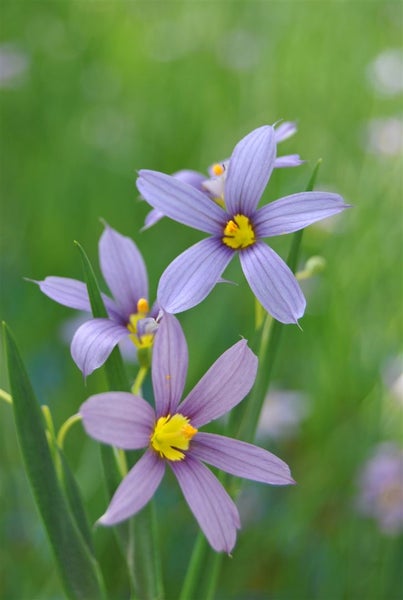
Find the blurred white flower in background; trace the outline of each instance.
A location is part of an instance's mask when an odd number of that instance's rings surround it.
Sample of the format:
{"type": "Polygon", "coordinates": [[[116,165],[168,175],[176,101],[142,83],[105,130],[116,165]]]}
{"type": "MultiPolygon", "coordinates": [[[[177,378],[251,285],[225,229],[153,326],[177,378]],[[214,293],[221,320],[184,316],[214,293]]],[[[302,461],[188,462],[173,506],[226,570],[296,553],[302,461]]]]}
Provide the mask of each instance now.
{"type": "Polygon", "coordinates": [[[367,75],[370,82],[376,91],[381,94],[387,96],[393,96],[403,93],[403,51],[400,49],[389,48],[378,55],[369,65],[367,69],[367,75]]]}
{"type": "Polygon", "coordinates": [[[390,358],[386,363],[382,371],[382,377],[385,385],[393,399],[396,401],[397,405],[403,408],[403,355],[390,358]]]}
{"type": "Polygon", "coordinates": [[[356,505],[359,512],[376,520],[381,531],[388,535],[395,535],[403,531],[403,449],[393,442],[385,442],[375,448],[372,455],[363,466],[358,478],[359,491],[357,496],[356,505]]]}
{"type": "Polygon", "coordinates": [[[296,436],[301,423],[309,414],[309,405],[307,396],[297,391],[285,390],[272,390],[266,397],[259,422],[257,433],[257,440],[272,439],[277,440],[284,439],[288,439],[296,436]]]}
{"type": "Polygon", "coordinates": [[[236,29],[231,31],[224,33],[220,38],[216,48],[217,60],[224,66],[235,71],[246,71],[251,69],[257,65],[260,59],[262,50],[260,41],[256,34],[243,29],[236,29]]]}
{"type": "Polygon", "coordinates": [[[8,43],[0,45],[0,87],[5,88],[12,88],[17,87],[23,83],[24,78],[29,66],[29,58],[26,53],[25,53],[13,43],[8,43]]]}
{"type": "Polygon", "coordinates": [[[363,141],[364,150],[373,154],[385,156],[395,156],[403,153],[403,118],[399,117],[391,117],[387,118],[380,118],[371,120],[367,125],[364,132],[363,141]]]}

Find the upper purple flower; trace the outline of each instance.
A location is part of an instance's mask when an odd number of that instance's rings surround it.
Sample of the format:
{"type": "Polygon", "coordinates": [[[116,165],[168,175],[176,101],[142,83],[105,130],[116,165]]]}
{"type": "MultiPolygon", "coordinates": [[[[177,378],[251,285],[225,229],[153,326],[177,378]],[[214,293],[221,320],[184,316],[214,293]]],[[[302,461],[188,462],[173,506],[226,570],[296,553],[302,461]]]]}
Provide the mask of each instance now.
{"type": "Polygon", "coordinates": [[[161,307],[167,312],[177,313],[193,307],[204,299],[220,279],[224,270],[235,254],[239,254],[242,268],[252,290],[264,308],[282,323],[295,323],[304,313],[306,302],[301,290],[292,272],[279,256],[263,242],[263,238],[294,232],[324,218],[340,212],[348,206],[339,195],[326,192],[304,192],[284,197],[258,209],[257,205],[268,182],[276,161],[276,133],[272,126],[263,126],[251,132],[236,145],[229,162],[224,191],[224,208],[213,202],[198,190],[166,174],[147,170],[140,171],[137,186],[145,200],[171,218],[212,235],[184,252],[169,265],[160,279],[157,297],[161,307]]]}
{"type": "Polygon", "coordinates": [[[200,432],[199,428],[220,417],[237,405],[251,389],[256,376],[257,358],[248,347],[246,340],[241,340],[221,355],[184,400],[180,401],[184,388],[188,362],[187,346],[181,327],[174,316],[166,314],[162,320],[155,337],[152,362],[152,378],[156,411],[143,398],[124,392],[111,392],[91,396],[81,407],[80,411],[87,434],[100,441],[127,450],[147,448],[144,454],[120,484],[106,512],[99,520],[103,525],[113,525],[135,514],[150,500],[160,483],[168,464],[176,477],[189,506],[212,547],[217,551],[230,552],[235,545],[236,531],[240,526],[239,514],[235,504],[216,477],[205,467],[204,462],[233,475],[273,485],[285,485],[294,483],[287,465],[271,453],[254,445],[216,434],[200,432]]]}
{"type": "MultiPolygon", "coordinates": [[[[229,158],[221,162],[213,164],[209,169],[210,179],[206,179],[205,175],[196,171],[190,170],[181,170],[172,174],[173,177],[198,189],[219,204],[224,205],[223,197],[225,181],[228,167],[229,158]]],[[[275,138],[277,143],[287,139],[296,133],[297,129],[296,124],[292,122],[283,122],[280,126],[275,129],[275,138]]],[[[274,164],[274,168],[295,167],[300,165],[304,162],[297,153],[292,155],[286,155],[276,158],[274,164]]],[[[152,209],[146,217],[143,230],[147,229],[159,221],[165,214],[160,210],[156,209],[152,209]]]]}
{"type": "MultiPolygon", "coordinates": [[[[150,312],[148,300],[148,279],[143,259],[134,242],[106,225],[99,243],[99,255],[101,271],[114,297],[114,300],[102,294],[108,318],[92,318],[79,327],[73,338],[71,346],[72,357],[86,377],[105,362],[113,349],[124,337],[129,336],[138,349],[150,347],[153,341],[156,324],[154,319],[159,311],[156,304],[150,312]]],[[[86,283],[72,279],[51,276],[42,281],[36,281],[42,292],[55,301],[66,306],[91,313],[91,308],[86,283]]]]}

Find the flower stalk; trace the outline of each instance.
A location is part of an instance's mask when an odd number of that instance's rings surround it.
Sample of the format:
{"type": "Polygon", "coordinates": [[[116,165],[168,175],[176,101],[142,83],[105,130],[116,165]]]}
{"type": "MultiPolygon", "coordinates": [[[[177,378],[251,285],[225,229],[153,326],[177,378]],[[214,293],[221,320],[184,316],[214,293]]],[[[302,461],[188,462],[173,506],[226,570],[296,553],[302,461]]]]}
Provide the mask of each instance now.
{"type": "MultiPolygon", "coordinates": [[[[254,440],[262,408],[270,383],[273,368],[280,344],[281,336],[284,325],[267,313],[261,328],[258,353],[259,367],[256,380],[249,397],[247,407],[238,427],[237,438],[248,441],[254,440]]],[[[191,560],[189,564],[184,586],[185,593],[194,595],[196,587],[205,559],[205,554],[209,550],[204,539],[200,539],[200,534],[194,546],[191,560]]],[[[222,555],[216,553],[211,556],[211,567],[207,592],[204,600],[213,600],[219,577],[222,560],[222,555]]],[[[301,245],[303,230],[294,233],[287,261],[289,268],[295,273],[301,245]]],[[[314,186],[321,162],[320,159],[316,164],[307,186],[307,191],[311,191],[314,186]]],[[[261,320],[260,304],[256,301],[256,318],[255,323],[259,324],[261,320]]],[[[233,433],[237,426],[234,417],[229,422],[229,432],[233,433]]],[[[186,596],[182,590],[181,600],[192,597],[191,595],[186,596]]],[[[238,413],[233,412],[232,416],[239,417],[238,413]]]]}

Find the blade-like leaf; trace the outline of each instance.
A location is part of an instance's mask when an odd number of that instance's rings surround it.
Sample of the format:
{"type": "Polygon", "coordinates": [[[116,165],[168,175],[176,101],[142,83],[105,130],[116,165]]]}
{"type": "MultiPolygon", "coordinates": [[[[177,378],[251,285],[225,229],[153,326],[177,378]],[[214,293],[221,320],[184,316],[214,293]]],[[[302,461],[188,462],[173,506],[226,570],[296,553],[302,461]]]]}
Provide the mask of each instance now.
{"type": "MultiPolygon", "coordinates": [[[[93,268],[89,259],[82,246],[76,240],[75,243],[80,253],[82,261],[85,279],[92,311],[94,318],[107,318],[108,315],[102,299],[100,290],[93,268]]],[[[116,391],[128,391],[129,386],[119,348],[116,347],[110,355],[104,366],[108,383],[110,389],[116,391]]]]}
{"type": "Polygon", "coordinates": [[[66,594],[70,599],[106,598],[101,575],[97,563],[91,555],[85,542],[76,525],[59,484],[46,437],[42,415],[16,344],[11,333],[4,323],[4,331],[10,386],[13,399],[13,407],[18,438],[26,468],[36,503],[47,531],[54,553],[66,594]]]}
{"type": "Polygon", "coordinates": [[[67,461],[62,450],[58,448],[57,450],[59,455],[62,471],[62,482],[65,494],[67,498],[72,515],[86,543],[91,554],[94,555],[94,548],[91,530],[85,509],[82,501],[80,489],[67,461]]]}
{"type": "MultiPolygon", "coordinates": [[[[100,290],[92,265],[87,255],[81,245],[76,241],[75,243],[80,253],[92,311],[95,318],[99,318],[108,317],[107,312],[103,302],[100,290]]],[[[128,391],[129,385],[121,355],[118,346],[112,351],[104,366],[109,389],[115,391],[128,391]]],[[[133,557],[132,542],[133,544],[131,524],[126,522],[118,525],[114,528],[115,539],[128,567],[128,574],[133,591],[136,587],[136,583],[134,578],[133,557]]],[[[113,447],[101,445],[100,449],[102,465],[104,473],[106,489],[109,503],[121,480],[115,459],[113,447]]]]}

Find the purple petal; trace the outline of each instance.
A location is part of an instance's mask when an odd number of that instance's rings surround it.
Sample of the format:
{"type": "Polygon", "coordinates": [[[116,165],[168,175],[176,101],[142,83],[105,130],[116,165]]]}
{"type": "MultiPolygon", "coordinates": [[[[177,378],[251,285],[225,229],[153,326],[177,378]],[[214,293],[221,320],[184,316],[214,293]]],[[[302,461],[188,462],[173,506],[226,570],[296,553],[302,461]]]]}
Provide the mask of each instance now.
{"type": "Polygon", "coordinates": [[[117,343],[125,336],[129,334],[127,328],[108,319],[91,319],[85,323],[78,329],[73,338],[71,346],[71,353],[73,358],[85,377],[101,366],[106,360],[117,343]]]}
{"type": "Polygon", "coordinates": [[[139,460],[124,479],[116,491],[106,512],[98,521],[100,523],[104,525],[113,525],[122,521],[130,517],[142,509],[148,502],[152,498],[162,479],[165,471],[165,463],[153,450],[148,450],[139,460]]]}
{"type": "Polygon", "coordinates": [[[167,268],[162,275],[159,284],[157,296],[160,306],[169,313],[176,313],[184,311],[198,304],[210,293],[233,256],[234,251],[222,244],[221,240],[214,238],[207,238],[192,246],[176,258],[167,268]]]}
{"type": "MultiPolygon", "coordinates": [[[[86,284],[78,280],[62,277],[48,276],[42,281],[29,280],[39,285],[42,292],[53,300],[63,305],[71,308],[92,313],[86,284]]],[[[102,293],[102,298],[109,315],[119,319],[119,312],[115,303],[102,293]]]]}
{"type": "Polygon", "coordinates": [[[286,485],[295,483],[291,476],[288,465],[276,456],[267,451],[252,444],[219,435],[207,433],[197,433],[191,443],[191,452],[194,457],[228,473],[240,477],[264,483],[275,485],[286,485]]]}
{"type": "Polygon", "coordinates": [[[263,242],[258,242],[240,252],[240,261],[246,278],[254,294],[266,310],[279,321],[285,323],[295,323],[304,313],[306,302],[304,297],[295,277],[289,268],[275,252],[263,242]]]}
{"type": "Polygon", "coordinates": [[[203,192],[203,188],[202,184],[206,178],[206,175],[196,171],[183,169],[172,174],[172,176],[176,179],[185,183],[203,192]]]}
{"type": "Polygon", "coordinates": [[[137,312],[137,301],[141,298],[148,299],[148,283],[145,265],[142,257],[134,242],[129,238],[120,234],[107,225],[101,237],[99,245],[99,253],[101,269],[106,282],[127,320],[129,319],[130,314],[137,312]]]}
{"type": "Polygon", "coordinates": [[[156,413],[157,417],[164,416],[174,413],[181,398],[184,388],[188,364],[188,352],[185,337],[181,327],[177,319],[172,315],[165,313],[162,318],[155,337],[152,361],[152,379],[155,399],[156,413]]]}
{"type": "MultiPolygon", "coordinates": [[[[189,170],[181,170],[172,174],[173,177],[203,192],[204,190],[202,184],[205,179],[205,175],[195,171],[189,170]]],[[[165,216],[165,215],[161,210],[153,209],[146,216],[144,225],[141,230],[143,231],[149,228],[155,224],[165,216]]]]}
{"type": "Polygon", "coordinates": [[[101,442],[127,450],[141,449],[148,446],[155,421],[155,413],[149,404],[141,398],[125,392],[110,392],[94,395],[87,399],[80,408],[79,413],[82,417],[84,427],[88,435],[101,442]]]}
{"type": "Polygon", "coordinates": [[[297,127],[295,122],[282,122],[279,126],[275,128],[275,135],[277,143],[281,142],[287,139],[296,133],[297,127]]]}
{"type": "Polygon", "coordinates": [[[229,162],[225,188],[225,200],[227,211],[233,215],[240,213],[250,217],[255,210],[272,172],[276,155],[276,142],[274,129],[270,126],[263,126],[253,131],[245,137],[236,145],[229,162]]]}
{"type": "Polygon", "coordinates": [[[193,427],[197,428],[225,414],[242,400],[250,390],[255,380],[258,362],[257,358],[247,345],[247,341],[242,339],[222,354],[215,362],[178,408],[178,412],[189,418],[193,427]]]}
{"type": "Polygon", "coordinates": [[[164,213],[159,210],[155,209],[152,209],[146,216],[145,218],[144,225],[141,229],[141,231],[143,231],[149,228],[155,224],[165,216],[164,213]]]}
{"type": "Polygon", "coordinates": [[[275,160],[274,167],[277,168],[281,168],[294,167],[299,166],[305,162],[306,161],[302,160],[298,154],[293,154],[291,155],[286,155],[279,157],[278,156],[275,160]]]}
{"type": "Polygon", "coordinates": [[[225,224],[226,215],[223,209],[210,200],[206,194],[172,176],[154,171],[140,170],[136,184],[141,194],[150,205],[159,210],[172,219],[201,231],[214,234],[220,234],[225,224]]]}
{"type": "Polygon", "coordinates": [[[214,550],[230,553],[236,543],[236,530],[240,527],[239,514],[235,504],[215,476],[202,464],[188,454],[185,460],[169,463],[176,477],[188,504],[205,536],[214,550]]]}
{"type": "Polygon", "coordinates": [[[350,206],[345,204],[343,198],[337,194],[317,191],[306,192],[290,195],[270,203],[257,211],[254,223],[257,237],[269,237],[294,232],[320,220],[338,213],[350,206]]]}

